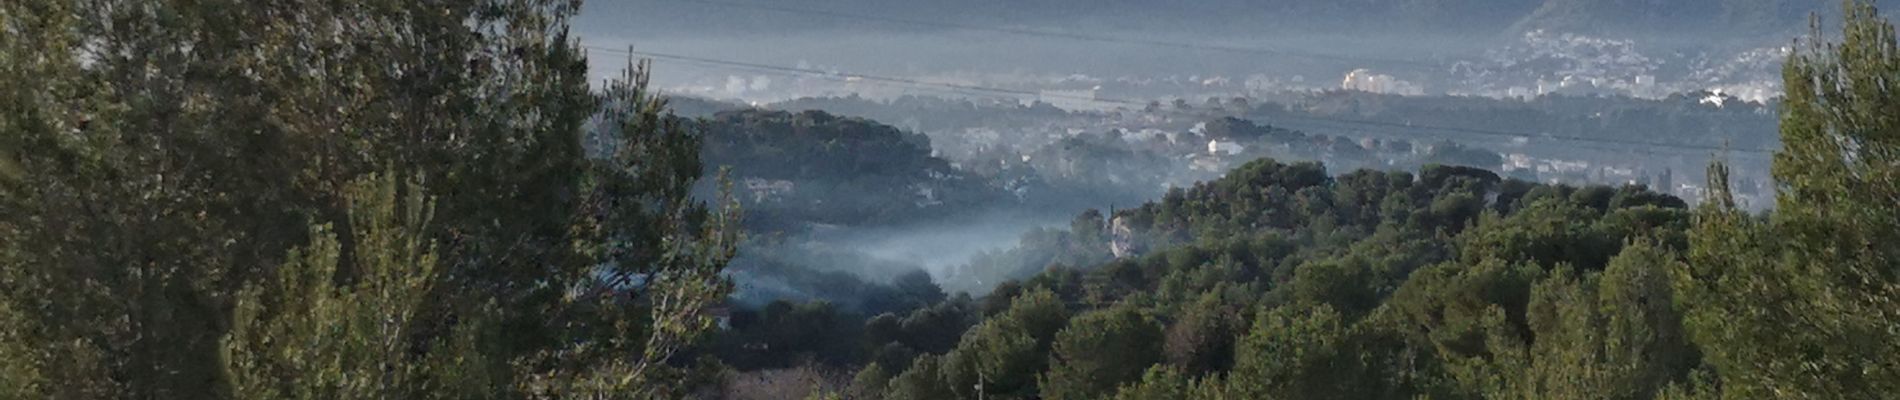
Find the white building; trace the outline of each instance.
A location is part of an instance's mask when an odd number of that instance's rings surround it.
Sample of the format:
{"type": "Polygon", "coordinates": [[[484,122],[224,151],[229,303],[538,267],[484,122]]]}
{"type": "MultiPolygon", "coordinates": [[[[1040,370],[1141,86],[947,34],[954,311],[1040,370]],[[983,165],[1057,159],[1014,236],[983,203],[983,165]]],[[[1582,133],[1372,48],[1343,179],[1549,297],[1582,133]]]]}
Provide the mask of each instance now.
{"type": "Polygon", "coordinates": [[[1341,84],[1342,89],[1384,94],[1407,95],[1424,95],[1424,90],[1419,85],[1399,79],[1390,75],[1377,74],[1367,69],[1356,69],[1347,74],[1341,84]]]}
{"type": "Polygon", "coordinates": [[[1096,86],[1089,89],[1075,90],[1043,90],[1039,92],[1037,97],[1038,101],[1052,105],[1063,110],[1076,111],[1112,111],[1117,104],[1100,101],[1099,96],[1100,86],[1096,86]]]}
{"type": "Polygon", "coordinates": [[[1244,146],[1232,141],[1215,139],[1208,142],[1208,153],[1215,156],[1228,155],[1235,155],[1244,152],[1245,148],[1244,146]]]}

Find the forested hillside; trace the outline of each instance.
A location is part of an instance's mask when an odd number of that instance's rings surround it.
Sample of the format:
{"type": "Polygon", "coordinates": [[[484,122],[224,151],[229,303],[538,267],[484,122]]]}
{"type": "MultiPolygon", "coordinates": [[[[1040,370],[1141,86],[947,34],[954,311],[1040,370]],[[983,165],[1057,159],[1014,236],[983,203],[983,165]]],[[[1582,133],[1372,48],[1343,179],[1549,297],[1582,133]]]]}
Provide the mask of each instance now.
{"type": "Polygon", "coordinates": [[[1081,213],[1069,229],[1033,233],[1019,247],[970,268],[1035,266],[1042,272],[1001,284],[981,299],[953,297],[937,305],[872,317],[856,326],[822,306],[770,308],[736,333],[797,329],[813,341],[773,344],[774,351],[813,355],[815,369],[843,368],[856,374],[829,384],[780,387],[857,398],[926,399],[980,398],[1125,399],[1226,398],[1667,398],[1885,398],[1900,380],[1894,307],[1900,306],[1897,251],[1883,244],[1900,237],[1894,206],[1900,186],[1884,79],[1899,74],[1890,53],[1851,50],[1895,45],[1892,27],[1858,4],[1849,10],[1846,42],[1837,48],[1809,42],[1788,64],[1788,96],[1773,174],[1782,185],[1775,210],[1753,214],[1736,209],[1723,162],[1711,163],[1708,200],[1696,206],[1637,187],[1565,187],[1508,180],[1475,168],[1429,166],[1415,173],[1362,170],[1330,177],[1321,165],[1255,161],[1211,182],[1176,191],[1136,208],[1081,213]],[[822,349],[855,349],[855,359],[822,349]],[[775,323],[820,320],[826,325],[775,323]]]}
{"type": "MultiPolygon", "coordinates": [[[[1489,305],[1518,311],[1508,316],[1522,322],[1532,284],[1611,273],[1640,276],[1649,289],[1668,286],[1664,264],[1624,265],[1639,252],[1663,253],[1683,250],[1691,214],[1680,200],[1635,187],[1563,187],[1504,180],[1489,172],[1471,168],[1431,166],[1417,174],[1363,170],[1330,178],[1319,164],[1285,164],[1263,159],[1242,167],[1220,180],[1167,194],[1162,200],[1108,215],[1093,211],[1079,215],[1070,230],[1027,237],[1020,248],[979,261],[970,268],[1017,268],[1049,265],[1047,271],[1004,284],[976,303],[949,303],[871,318],[860,328],[840,324],[809,342],[777,343],[773,352],[803,352],[841,366],[866,361],[893,377],[887,389],[893,398],[924,398],[976,384],[981,374],[992,396],[1054,396],[1053,391],[1072,392],[1064,398],[1094,398],[1114,394],[1119,384],[1135,383],[1150,366],[1156,366],[1158,385],[1192,386],[1187,379],[1252,372],[1258,362],[1288,362],[1279,372],[1319,393],[1359,393],[1351,398],[1382,395],[1485,393],[1443,374],[1453,354],[1436,354],[1443,325],[1477,329],[1489,305]],[[1268,340],[1307,318],[1332,318],[1329,336],[1285,339],[1337,344],[1312,360],[1283,360],[1265,347],[1235,354],[1246,343],[1268,340]],[[980,321],[947,348],[940,329],[920,329],[942,319],[980,321]],[[836,349],[862,349],[858,360],[837,358],[836,349]],[[1336,364],[1345,359],[1364,359],[1366,365],[1350,366],[1336,364]],[[1105,348],[1101,341],[1130,344],[1105,348]]],[[[751,324],[734,324],[737,332],[788,330],[780,325],[813,318],[775,318],[769,309],[751,324]]],[[[1245,399],[1280,389],[1232,387],[1245,399]]],[[[1465,334],[1481,342],[1490,331],[1476,330],[1465,334]]],[[[1535,334],[1526,322],[1508,328],[1535,334]]]]}
{"type": "MultiPolygon", "coordinates": [[[[774,225],[840,226],[923,215],[1008,196],[934,154],[928,138],[872,121],[814,112],[723,110],[706,118],[679,117],[649,86],[648,63],[630,63],[615,80],[589,84],[587,55],[569,35],[574,1],[344,2],[17,0],[0,3],[0,399],[1520,399],[1882,399],[1900,392],[1900,246],[1900,37],[1869,2],[1848,1],[1841,33],[1806,35],[1786,62],[1769,211],[1741,209],[1724,159],[1710,160],[1703,199],[1695,204],[1637,185],[1581,187],[1510,179],[1480,167],[1427,164],[1412,170],[1329,171],[1322,163],[1252,159],[1214,178],[1121,208],[1079,210],[1066,226],[1031,230],[1011,247],[944,271],[886,270],[884,277],[788,268],[779,278],[855,302],[742,302],[729,264],[774,225]],[[975,289],[944,291],[943,277],[961,278],[975,289]]],[[[1102,170],[1077,179],[1120,184],[1133,141],[1114,131],[1062,138],[1037,169],[1102,170]]],[[[1694,6],[1740,15],[1798,8],[1785,1],[1549,1],[1537,13],[1642,19],[1694,6]]],[[[1230,117],[1200,125],[1188,148],[1228,158],[1219,141],[1390,151],[1230,117]]],[[[1436,144],[1418,152],[1426,160],[1498,163],[1491,152],[1436,144]]],[[[1656,118],[1604,116],[1604,127],[1638,126],[1656,118]]],[[[1434,112],[1393,100],[1391,118],[1434,112]]],[[[1027,4],[1048,14],[1073,3],[1050,1],[1027,4]]],[[[1522,124],[1577,122],[1532,114],[1522,124]]],[[[694,114],[727,108],[695,102],[694,114]]]]}
{"type": "Polygon", "coordinates": [[[821,111],[790,112],[755,110],[722,112],[698,122],[704,144],[700,151],[709,174],[729,167],[748,213],[748,225],[763,229],[796,229],[807,223],[837,224],[894,223],[941,215],[1004,199],[1001,192],[985,181],[951,167],[948,161],[932,156],[930,138],[864,119],[835,116],[821,111]]]}

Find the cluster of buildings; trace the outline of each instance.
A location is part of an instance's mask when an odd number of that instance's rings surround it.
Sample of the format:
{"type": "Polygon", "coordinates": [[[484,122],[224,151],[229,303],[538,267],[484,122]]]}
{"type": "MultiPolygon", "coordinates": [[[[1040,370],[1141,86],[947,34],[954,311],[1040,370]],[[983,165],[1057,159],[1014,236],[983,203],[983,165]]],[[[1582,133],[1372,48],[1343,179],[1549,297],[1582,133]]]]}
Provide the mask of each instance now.
{"type": "Polygon", "coordinates": [[[1375,73],[1367,69],[1360,68],[1347,73],[1341,84],[1340,89],[1384,94],[1418,96],[1426,94],[1423,86],[1402,80],[1390,75],[1375,73]]]}
{"type": "MultiPolygon", "coordinates": [[[[1537,158],[1521,153],[1506,154],[1506,163],[1500,167],[1503,175],[1546,183],[1624,185],[1641,185],[1655,191],[1676,196],[1692,203],[1699,202],[1706,194],[1707,189],[1700,177],[1680,177],[1673,168],[1633,163],[1610,164],[1587,161],[1546,158],[1537,158]]],[[[1732,175],[1731,188],[1738,204],[1746,208],[1759,208],[1768,206],[1772,201],[1774,190],[1770,182],[1743,174],[1732,175]]]]}
{"type": "Polygon", "coordinates": [[[796,192],[796,184],[789,180],[781,180],[746,177],[742,181],[744,188],[752,197],[755,203],[763,203],[781,198],[796,192]]]}

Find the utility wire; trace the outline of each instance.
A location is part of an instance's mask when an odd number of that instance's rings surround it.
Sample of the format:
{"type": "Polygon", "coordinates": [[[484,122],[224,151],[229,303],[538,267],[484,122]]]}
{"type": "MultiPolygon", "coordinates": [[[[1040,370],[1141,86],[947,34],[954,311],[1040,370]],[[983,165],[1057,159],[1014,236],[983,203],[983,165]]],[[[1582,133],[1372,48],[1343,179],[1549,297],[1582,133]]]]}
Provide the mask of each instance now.
{"type": "Polygon", "coordinates": [[[844,19],[973,31],[979,31],[1026,36],[1044,37],[1103,43],[1138,45],[1246,54],[1371,63],[1425,67],[1438,67],[1434,63],[1402,59],[1361,57],[1259,48],[1117,37],[1034,29],[984,26],[888,17],[823,10],[712,0],[656,0],[731,8],[817,16],[844,19]]]}
{"type": "MultiPolygon", "coordinates": [[[[599,46],[581,45],[586,49],[631,56],[794,75],[811,76],[847,82],[865,82],[944,89],[974,95],[1019,100],[1023,97],[1038,98],[1054,98],[1114,104],[1139,108],[1147,106],[1149,102],[1138,100],[1081,96],[975,85],[934,82],[904,78],[830,71],[643,51],[623,50],[599,46]]],[[[1773,154],[1774,150],[1765,149],[1654,142],[1647,141],[1517,132],[1470,128],[1451,127],[1312,116],[1274,116],[1282,119],[1417,130],[1438,131],[1508,139],[1537,138],[1586,143],[1602,143],[1632,146],[1636,150],[1646,151],[1650,148],[1666,148],[1727,153],[1773,154]]]]}

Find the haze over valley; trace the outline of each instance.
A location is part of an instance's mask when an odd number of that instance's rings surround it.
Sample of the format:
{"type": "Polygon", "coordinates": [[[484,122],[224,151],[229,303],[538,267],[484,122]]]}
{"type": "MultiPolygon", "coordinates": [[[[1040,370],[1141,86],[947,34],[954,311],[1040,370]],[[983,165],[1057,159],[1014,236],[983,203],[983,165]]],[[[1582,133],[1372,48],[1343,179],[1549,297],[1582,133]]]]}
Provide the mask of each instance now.
{"type": "Polygon", "coordinates": [[[500,399],[911,400],[1488,399],[1881,399],[1900,393],[1900,192],[1900,32],[1873,0],[496,0],[266,1],[11,0],[0,2],[0,399],[500,399]]]}
{"type": "MultiPolygon", "coordinates": [[[[1407,170],[1433,164],[1479,167],[1523,181],[1575,185],[1640,185],[1694,202],[1702,196],[1705,165],[1712,155],[1727,160],[1738,180],[1737,200],[1751,210],[1769,207],[1768,154],[1779,145],[1774,128],[1781,64],[1810,13],[1829,9],[1771,2],[1668,6],[1649,4],[1490,2],[1263,6],[1218,2],[1180,6],[1118,4],[1077,16],[1067,4],[970,3],[937,13],[930,4],[658,1],[598,3],[576,23],[597,77],[609,76],[628,57],[654,57],[655,86],[670,96],[679,115],[712,118],[707,172],[732,161],[754,226],[782,251],[853,254],[854,261],[811,267],[890,277],[889,269],[923,269],[950,286],[980,294],[1004,276],[969,272],[966,264],[981,251],[1002,251],[1032,229],[1061,225],[1078,209],[1138,205],[1168,191],[1217,178],[1249,160],[1316,161],[1335,174],[1360,169],[1407,170]],[[756,154],[757,138],[740,147],[722,146],[727,130],[758,131],[750,122],[770,113],[746,110],[783,110],[792,130],[875,130],[903,147],[862,144],[860,133],[834,132],[827,148],[756,154]],[[847,159],[860,163],[812,170],[810,161],[847,159]],[[878,246],[857,241],[859,229],[881,232],[878,246]],[[1145,18],[1129,18],[1115,7],[1148,9],[1145,18]],[[796,122],[854,118],[848,123],[796,122]]],[[[776,293],[805,293],[763,274],[748,274],[776,293]]],[[[741,272],[754,262],[742,255],[741,272]]]]}

